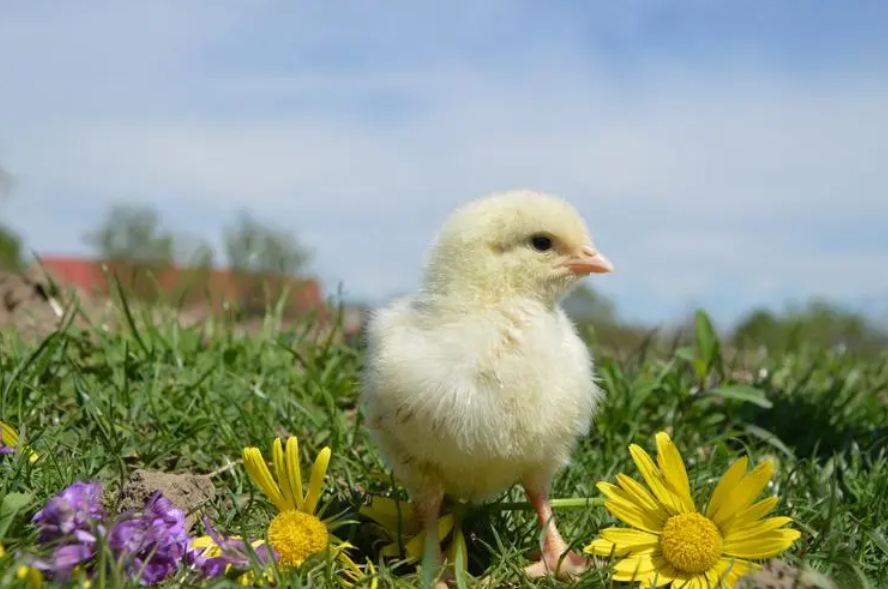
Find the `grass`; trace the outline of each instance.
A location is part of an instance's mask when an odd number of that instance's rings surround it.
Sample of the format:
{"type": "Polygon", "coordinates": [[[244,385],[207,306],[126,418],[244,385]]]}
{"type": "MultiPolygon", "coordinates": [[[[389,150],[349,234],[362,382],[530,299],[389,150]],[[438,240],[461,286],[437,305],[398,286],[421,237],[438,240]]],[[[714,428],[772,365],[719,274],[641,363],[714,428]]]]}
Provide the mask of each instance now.
{"type": "MultiPolygon", "coordinates": [[[[8,554],[0,563],[0,586],[16,586],[10,559],[15,551],[34,549],[37,535],[28,521],[47,499],[75,480],[98,479],[104,482],[109,510],[118,505],[120,487],[135,468],[215,474],[216,498],[204,508],[219,529],[261,537],[274,509],[236,463],[244,446],[256,445],[268,456],[274,436],[298,435],[304,464],[325,445],[334,449],[324,497],[328,513],[357,510],[370,493],[392,493],[388,472],[368,442],[356,405],[362,359],[359,351],[333,342],[309,343],[292,332],[281,332],[271,314],[262,334],[236,338],[225,324],[212,325],[206,335],[171,323],[155,328],[133,321],[123,334],[59,332],[38,345],[6,337],[0,358],[0,419],[18,426],[24,441],[42,455],[34,464],[20,453],[0,460],[0,538],[8,554]]],[[[857,360],[851,356],[800,350],[743,374],[728,367],[705,315],[698,316],[696,347],[676,349],[667,359],[646,357],[642,350],[626,361],[598,358],[598,371],[607,394],[590,435],[579,443],[573,462],[554,482],[555,497],[599,497],[594,484],[622,472],[638,477],[626,447],[634,441],[652,453],[656,431],[667,430],[683,453],[699,503],[731,462],[745,452],[753,462],[772,456],[778,466],[769,492],[781,495],[780,513],[792,516],[804,536],[782,557],[792,564],[825,574],[841,589],[888,587],[888,361],[857,360]]],[[[466,522],[470,572],[504,578],[529,562],[526,555],[539,544],[534,513],[519,509],[500,509],[495,505],[471,513],[466,522]]],[[[380,587],[408,587],[418,582],[413,566],[379,559],[369,526],[360,522],[339,529],[340,536],[357,546],[356,559],[370,558],[379,566],[380,587]]],[[[558,510],[563,535],[579,549],[614,521],[602,507],[558,510]]],[[[338,586],[328,563],[318,562],[288,576],[294,586],[338,586]]],[[[606,570],[595,570],[573,585],[582,589],[618,588],[606,570]]],[[[93,581],[92,587],[138,586],[113,573],[93,581]]],[[[192,586],[192,581],[181,575],[164,584],[169,587],[192,586]]],[[[525,501],[516,488],[500,498],[505,503],[525,501]]],[[[552,588],[564,584],[547,578],[533,585],[552,588]]],[[[235,586],[222,580],[194,586],[235,586]]]]}

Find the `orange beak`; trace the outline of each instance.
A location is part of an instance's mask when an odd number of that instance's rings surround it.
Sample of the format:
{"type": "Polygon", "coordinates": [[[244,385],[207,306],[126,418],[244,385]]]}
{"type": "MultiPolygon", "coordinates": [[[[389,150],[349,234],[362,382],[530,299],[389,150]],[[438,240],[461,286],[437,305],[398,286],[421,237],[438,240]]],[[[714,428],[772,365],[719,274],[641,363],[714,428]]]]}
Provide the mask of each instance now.
{"type": "Polygon", "coordinates": [[[608,273],[614,270],[614,266],[606,257],[591,246],[585,246],[582,251],[581,255],[570,258],[565,265],[575,274],[584,275],[595,273],[608,273]]]}

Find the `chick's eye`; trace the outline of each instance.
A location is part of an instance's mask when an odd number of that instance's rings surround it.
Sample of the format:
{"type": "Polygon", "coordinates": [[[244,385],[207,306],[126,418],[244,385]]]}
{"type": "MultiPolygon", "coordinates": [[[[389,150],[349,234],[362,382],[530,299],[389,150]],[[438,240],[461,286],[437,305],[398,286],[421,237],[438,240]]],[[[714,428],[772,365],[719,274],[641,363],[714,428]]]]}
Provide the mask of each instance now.
{"type": "Polygon", "coordinates": [[[542,235],[536,235],[531,238],[531,245],[536,251],[543,252],[550,250],[552,247],[552,241],[549,237],[542,235]]]}

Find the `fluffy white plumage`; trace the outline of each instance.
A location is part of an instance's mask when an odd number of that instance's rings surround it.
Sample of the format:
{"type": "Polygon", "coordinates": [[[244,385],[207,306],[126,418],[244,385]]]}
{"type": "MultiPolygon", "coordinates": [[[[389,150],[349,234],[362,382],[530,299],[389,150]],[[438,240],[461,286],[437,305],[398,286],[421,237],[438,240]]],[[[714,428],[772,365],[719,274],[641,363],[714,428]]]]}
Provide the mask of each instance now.
{"type": "Polygon", "coordinates": [[[470,313],[418,297],[399,301],[377,314],[370,331],[372,385],[367,387],[368,421],[373,440],[383,449],[398,478],[411,490],[430,478],[441,484],[445,493],[469,500],[485,499],[522,480],[546,481],[566,462],[577,437],[586,434],[598,396],[588,352],[564,313],[535,301],[517,299],[470,313]]]}
{"type": "Polygon", "coordinates": [[[433,523],[443,493],[471,501],[488,498],[519,482],[540,502],[539,509],[548,509],[545,490],[554,473],[567,462],[578,437],[586,434],[600,394],[594,382],[592,358],[557,301],[583,274],[611,271],[609,261],[598,253],[580,216],[568,202],[548,194],[516,190],[483,197],[458,209],[445,223],[432,247],[420,291],[377,310],[368,326],[368,351],[363,393],[369,433],[400,480],[433,523]]]}

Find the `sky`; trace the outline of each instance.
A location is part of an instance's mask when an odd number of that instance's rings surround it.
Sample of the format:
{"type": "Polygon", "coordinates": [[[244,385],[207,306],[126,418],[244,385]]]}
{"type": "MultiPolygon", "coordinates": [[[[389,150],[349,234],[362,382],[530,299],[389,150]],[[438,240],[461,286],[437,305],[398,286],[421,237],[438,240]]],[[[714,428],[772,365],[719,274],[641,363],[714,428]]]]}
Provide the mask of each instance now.
{"type": "Polygon", "coordinates": [[[750,309],[822,296],[871,313],[888,315],[888,4],[882,0],[816,0],[555,2],[496,0],[310,2],[306,0],[0,1],[0,164],[16,178],[15,192],[0,208],[0,216],[39,254],[89,254],[82,238],[114,203],[148,204],[160,211],[169,229],[220,244],[221,231],[242,209],[295,234],[314,251],[311,268],[331,294],[340,286],[348,299],[378,303],[416,288],[431,237],[453,207],[489,192],[525,187],[559,194],[575,204],[617,271],[587,281],[614,299],[623,318],[654,323],[677,320],[701,305],[722,323],[731,323],[750,309]]]}

